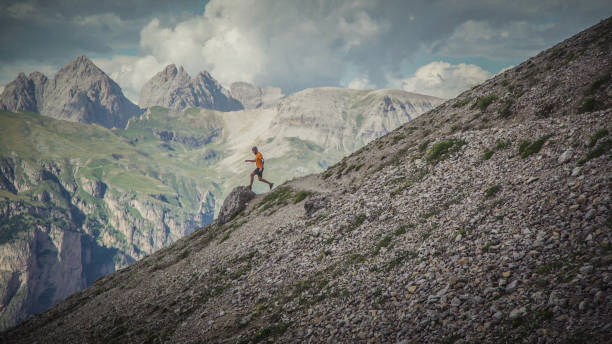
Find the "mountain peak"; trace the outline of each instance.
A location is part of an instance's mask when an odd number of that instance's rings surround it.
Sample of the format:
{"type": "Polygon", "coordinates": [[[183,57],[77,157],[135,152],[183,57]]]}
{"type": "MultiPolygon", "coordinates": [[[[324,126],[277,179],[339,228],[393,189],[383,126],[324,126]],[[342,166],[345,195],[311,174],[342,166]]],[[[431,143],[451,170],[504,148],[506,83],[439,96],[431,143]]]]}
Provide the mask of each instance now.
{"type": "Polygon", "coordinates": [[[180,111],[189,107],[200,107],[224,111],[230,111],[239,110],[243,108],[239,101],[233,98],[228,90],[227,90],[215,79],[206,71],[199,72],[194,79],[186,72],[182,66],[177,67],[173,64],[170,64],[150,79],[143,87],[140,94],[139,105],[144,108],[146,108],[157,105],[166,107],[180,111]]]}
{"type": "Polygon", "coordinates": [[[50,80],[43,74],[39,72],[34,72],[27,76],[23,73],[19,74],[16,79],[7,86],[0,99],[0,108],[12,111],[27,111],[36,112],[55,118],[78,122],[96,123],[109,128],[125,126],[128,119],[138,114],[140,110],[124,96],[119,86],[86,56],[79,56],[65,66],[50,80]]]}

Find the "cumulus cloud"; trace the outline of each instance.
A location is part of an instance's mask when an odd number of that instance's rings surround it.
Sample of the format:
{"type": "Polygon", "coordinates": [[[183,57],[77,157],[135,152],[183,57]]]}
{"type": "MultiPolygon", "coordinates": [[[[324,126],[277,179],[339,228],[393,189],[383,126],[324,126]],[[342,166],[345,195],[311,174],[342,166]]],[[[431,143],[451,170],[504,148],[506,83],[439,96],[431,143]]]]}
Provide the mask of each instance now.
{"type": "Polygon", "coordinates": [[[192,74],[205,69],[226,85],[235,81],[255,82],[262,85],[276,85],[286,89],[298,89],[318,83],[337,85],[343,73],[345,59],[348,52],[358,49],[387,29],[388,25],[382,20],[375,20],[365,11],[373,6],[371,2],[338,2],[335,6],[323,4],[312,6],[308,3],[290,1],[281,2],[269,0],[261,1],[236,1],[232,2],[212,0],[207,5],[203,15],[185,21],[171,27],[162,26],[156,18],[141,31],[141,50],[163,63],[171,62],[182,65],[192,74]]]}
{"type": "Polygon", "coordinates": [[[130,56],[116,56],[110,59],[104,58],[93,59],[93,62],[109,75],[112,79],[120,85],[125,96],[129,98],[133,103],[138,103],[140,89],[153,75],[162,70],[165,65],[161,63],[151,56],[142,58],[130,56]]]}
{"type": "Polygon", "coordinates": [[[363,90],[366,89],[373,89],[377,86],[370,82],[370,80],[366,77],[361,76],[363,77],[358,77],[354,78],[344,85],[348,88],[353,89],[363,90]]]}
{"type": "Polygon", "coordinates": [[[462,63],[455,65],[445,62],[440,61],[427,64],[417,69],[414,76],[402,79],[390,79],[390,84],[407,91],[436,96],[443,98],[452,98],[470,87],[481,83],[493,75],[489,72],[475,65],[462,63]]]}
{"type": "MultiPolygon", "coordinates": [[[[31,65],[44,64],[60,66],[82,54],[90,56],[122,86],[131,99],[135,99],[143,83],[169,63],[182,64],[191,75],[206,69],[226,86],[233,81],[246,81],[265,86],[280,86],[288,93],[308,87],[347,85],[354,87],[390,87],[389,80],[408,80],[402,72],[414,67],[414,56],[423,56],[430,61],[447,58],[455,63],[461,58],[477,58],[490,68],[516,63],[593,24],[607,15],[612,8],[608,0],[569,3],[559,0],[532,1],[524,0],[509,2],[468,0],[443,4],[425,0],[368,0],[304,1],[244,0],[224,1],[178,0],[171,3],[164,0],[126,0],[91,1],[55,0],[52,6],[41,0],[7,0],[0,3],[0,67],[26,61],[31,65]]],[[[14,74],[0,74],[0,81],[15,78],[14,74]]]]}

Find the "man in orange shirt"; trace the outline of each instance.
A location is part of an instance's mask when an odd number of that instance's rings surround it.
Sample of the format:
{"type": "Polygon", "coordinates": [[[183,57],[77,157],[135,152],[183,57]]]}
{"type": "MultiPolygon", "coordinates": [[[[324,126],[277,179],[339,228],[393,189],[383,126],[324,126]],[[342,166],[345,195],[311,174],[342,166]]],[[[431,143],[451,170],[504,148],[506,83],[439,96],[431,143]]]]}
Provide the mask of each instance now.
{"type": "Polygon", "coordinates": [[[255,156],[255,160],[245,160],[245,162],[256,162],[256,169],[250,173],[250,183],[249,188],[252,189],[253,180],[255,175],[257,175],[259,181],[269,184],[271,190],[274,184],[264,179],[263,180],[264,163],[264,159],[262,154],[258,150],[256,146],[252,147],[252,151],[255,156]]]}

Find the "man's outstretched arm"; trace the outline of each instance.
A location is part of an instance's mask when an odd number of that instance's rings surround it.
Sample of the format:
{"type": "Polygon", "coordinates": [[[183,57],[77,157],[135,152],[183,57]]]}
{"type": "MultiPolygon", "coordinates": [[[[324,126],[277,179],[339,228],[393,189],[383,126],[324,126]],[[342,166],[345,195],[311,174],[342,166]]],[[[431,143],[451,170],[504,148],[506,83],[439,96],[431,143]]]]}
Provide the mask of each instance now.
{"type": "Polygon", "coordinates": [[[255,162],[255,160],[245,160],[245,162],[255,162]]]}

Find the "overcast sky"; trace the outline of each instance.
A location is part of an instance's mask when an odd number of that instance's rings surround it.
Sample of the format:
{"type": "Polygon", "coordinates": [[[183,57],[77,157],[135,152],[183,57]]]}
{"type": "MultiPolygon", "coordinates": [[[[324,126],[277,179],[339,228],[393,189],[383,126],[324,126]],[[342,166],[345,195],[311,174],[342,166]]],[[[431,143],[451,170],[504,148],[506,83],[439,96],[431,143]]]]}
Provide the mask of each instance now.
{"type": "Polygon", "coordinates": [[[51,77],[61,67],[79,55],[87,55],[122,87],[127,96],[136,102],[142,84],[169,63],[182,64],[191,75],[206,69],[225,86],[235,81],[245,81],[264,86],[279,86],[288,94],[308,87],[335,86],[358,88],[396,88],[448,98],[529,57],[612,15],[612,1],[531,0],[527,1],[343,0],[315,1],[293,0],[190,0],[178,1],[112,0],[100,1],[56,0],[12,1],[0,0],[0,88],[14,79],[19,72],[41,71],[51,77]]]}

